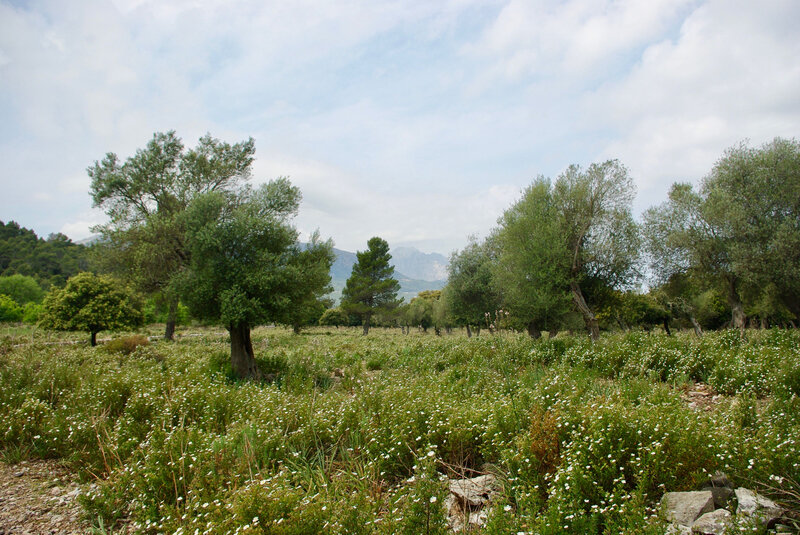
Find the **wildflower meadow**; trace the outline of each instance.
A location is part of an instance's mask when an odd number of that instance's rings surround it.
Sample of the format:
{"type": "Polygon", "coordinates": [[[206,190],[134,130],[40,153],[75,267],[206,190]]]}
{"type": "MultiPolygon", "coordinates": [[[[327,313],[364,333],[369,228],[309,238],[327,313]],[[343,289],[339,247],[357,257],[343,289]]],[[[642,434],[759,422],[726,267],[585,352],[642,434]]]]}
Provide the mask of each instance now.
{"type": "Polygon", "coordinates": [[[566,334],[538,340],[510,332],[439,336],[374,329],[365,338],[356,329],[316,328],[300,336],[282,328],[257,328],[251,338],[264,381],[238,381],[232,371],[226,333],[192,328],[172,344],[133,337],[92,347],[43,333],[10,332],[0,346],[0,459],[8,464],[36,458],[60,460],[83,481],[80,499],[89,522],[110,532],[125,530],[141,533],[429,534],[450,532],[444,508],[449,479],[492,473],[502,483],[481,533],[664,533],[667,526],[658,517],[658,501],[665,492],[695,489],[719,470],[738,483],[753,486],[795,513],[800,507],[800,330],[711,331],[702,337],[636,332],[604,335],[598,342],[566,334]]]}

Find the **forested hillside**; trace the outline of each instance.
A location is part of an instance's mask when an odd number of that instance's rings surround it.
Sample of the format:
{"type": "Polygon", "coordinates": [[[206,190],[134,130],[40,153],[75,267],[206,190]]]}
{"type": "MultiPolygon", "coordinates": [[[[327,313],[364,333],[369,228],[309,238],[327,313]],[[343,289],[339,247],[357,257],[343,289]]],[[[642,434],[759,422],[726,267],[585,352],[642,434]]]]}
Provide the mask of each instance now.
{"type": "Polygon", "coordinates": [[[51,234],[46,239],[38,237],[34,231],[23,227],[13,221],[6,223],[0,222],[0,276],[19,274],[33,277],[45,288],[52,285],[62,286],[69,277],[88,268],[87,250],[85,246],[76,244],[63,234],[51,234]]]}

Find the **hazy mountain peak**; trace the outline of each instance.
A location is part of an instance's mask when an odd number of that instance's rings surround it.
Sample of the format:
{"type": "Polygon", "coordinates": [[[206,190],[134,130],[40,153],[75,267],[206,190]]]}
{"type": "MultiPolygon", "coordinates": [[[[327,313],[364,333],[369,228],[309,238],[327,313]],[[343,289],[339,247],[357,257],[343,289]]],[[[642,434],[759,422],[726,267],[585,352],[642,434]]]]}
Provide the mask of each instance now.
{"type": "Polygon", "coordinates": [[[424,253],[414,247],[402,246],[391,249],[392,258],[392,262],[396,270],[413,279],[428,281],[442,281],[447,279],[447,273],[448,259],[439,253],[424,253]]]}

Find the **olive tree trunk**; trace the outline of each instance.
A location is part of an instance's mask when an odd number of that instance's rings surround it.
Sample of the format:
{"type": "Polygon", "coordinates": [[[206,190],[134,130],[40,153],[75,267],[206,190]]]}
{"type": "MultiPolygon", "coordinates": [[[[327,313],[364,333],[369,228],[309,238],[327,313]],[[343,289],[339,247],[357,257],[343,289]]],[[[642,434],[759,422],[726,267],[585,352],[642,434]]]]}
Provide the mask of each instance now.
{"type": "Polygon", "coordinates": [[[699,338],[702,337],[703,333],[702,328],[693,314],[689,314],[689,319],[693,327],[695,335],[699,338]]]}
{"type": "Polygon", "coordinates": [[[672,336],[672,334],[669,325],[669,319],[665,318],[664,320],[663,318],[663,326],[665,331],[668,336],[672,336]]]}
{"type": "Polygon", "coordinates": [[[363,326],[363,334],[364,336],[368,335],[369,330],[370,326],[370,314],[368,313],[364,315],[363,326]]]}
{"type": "Polygon", "coordinates": [[[570,285],[574,303],[582,315],[591,339],[595,341],[599,339],[599,324],[594,314],[587,304],[580,288],[577,282],[573,281],[570,285]]]}
{"type": "Polygon", "coordinates": [[[228,329],[230,334],[231,348],[231,362],[234,374],[238,377],[244,379],[261,379],[261,373],[257,366],[254,355],[250,334],[250,326],[246,323],[241,323],[237,324],[229,324],[228,329]]]}
{"type": "Polygon", "coordinates": [[[178,302],[178,298],[169,298],[169,302],[165,330],[164,339],[168,341],[174,341],[174,336],[177,316],[178,302]]]}
{"type": "Polygon", "coordinates": [[[532,319],[527,326],[527,332],[531,338],[536,339],[541,338],[541,332],[532,319]]]}
{"type": "Polygon", "coordinates": [[[93,331],[89,334],[91,334],[90,344],[93,348],[94,347],[97,345],[97,332],[95,331],[93,331]]]}
{"type": "Polygon", "coordinates": [[[729,280],[728,289],[728,301],[731,308],[732,317],[731,320],[732,327],[739,329],[743,335],[746,326],[747,318],[741,301],[738,292],[735,278],[731,277],[729,280]]]}

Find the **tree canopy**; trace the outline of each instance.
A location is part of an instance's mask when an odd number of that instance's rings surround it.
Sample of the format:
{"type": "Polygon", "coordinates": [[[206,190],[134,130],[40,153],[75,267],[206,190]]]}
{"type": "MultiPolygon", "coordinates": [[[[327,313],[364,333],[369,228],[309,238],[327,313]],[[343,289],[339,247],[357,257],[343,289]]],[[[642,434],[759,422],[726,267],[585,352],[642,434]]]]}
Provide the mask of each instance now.
{"type": "Polygon", "coordinates": [[[130,328],[141,325],[143,319],[141,304],[134,294],[123,284],[119,281],[107,276],[84,272],[70,278],[63,289],[52,288],[45,298],[39,322],[42,327],[57,330],[90,332],[92,346],[96,346],[96,336],[100,331],[130,328]]]}
{"type": "Polygon", "coordinates": [[[302,307],[308,300],[325,292],[330,281],[327,271],[332,261],[332,243],[314,239],[303,250],[297,242],[298,233],[290,222],[300,206],[300,191],[284,177],[255,188],[244,188],[236,193],[221,191],[209,192],[194,199],[185,213],[186,235],[190,261],[180,275],[178,286],[180,294],[196,317],[222,324],[230,333],[232,367],[237,376],[244,378],[259,378],[260,374],[255,361],[250,335],[251,328],[264,323],[279,322],[291,316],[293,307],[302,307]]]}
{"type": "Polygon", "coordinates": [[[171,340],[177,312],[177,294],[174,287],[175,276],[190,262],[182,215],[194,199],[210,192],[235,192],[249,179],[255,150],[253,139],[231,145],[206,135],[200,139],[197,147],[187,150],[174,131],[156,133],[146,146],[122,163],[113,152],[87,169],[91,180],[91,194],[95,205],[105,209],[109,222],[96,228],[102,235],[102,256],[107,267],[130,278],[145,293],[162,292],[170,302],[165,337],[171,340]]]}

